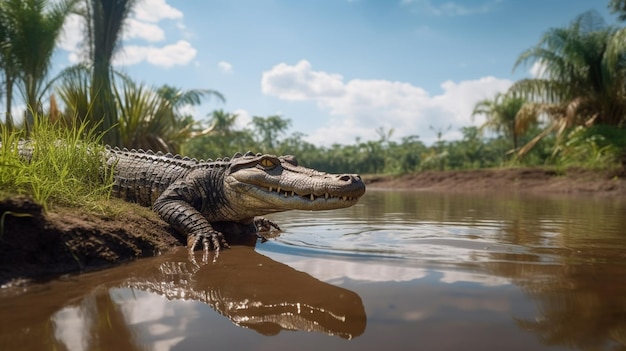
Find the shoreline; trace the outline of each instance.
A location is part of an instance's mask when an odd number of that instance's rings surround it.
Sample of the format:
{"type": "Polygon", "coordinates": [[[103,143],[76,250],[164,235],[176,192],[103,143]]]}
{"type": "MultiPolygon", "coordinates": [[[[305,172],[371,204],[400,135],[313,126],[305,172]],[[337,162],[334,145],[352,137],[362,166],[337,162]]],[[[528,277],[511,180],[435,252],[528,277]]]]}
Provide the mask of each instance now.
{"type": "Polygon", "coordinates": [[[56,207],[45,213],[41,205],[24,196],[15,196],[0,201],[0,214],[10,211],[4,216],[3,231],[0,237],[0,288],[20,281],[53,279],[63,274],[85,272],[104,268],[141,258],[154,256],[166,252],[172,248],[184,245],[182,238],[154,213],[150,209],[127,203],[119,199],[109,199],[106,204],[120,212],[111,215],[99,214],[81,208],[56,207]]]}
{"type": "MultiPolygon", "coordinates": [[[[115,214],[106,214],[79,208],[55,207],[46,213],[41,206],[25,196],[14,196],[0,201],[0,215],[4,217],[2,223],[3,231],[0,235],[0,287],[16,285],[29,281],[53,279],[65,274],[86,272],[105,268],[141,258],[155,256],[185,244],[185,240],[149,209],[114,198],[107,200],[105,206],[114,210],[115,214]]],[[[552,170],[539,168],[512,168],[457,171],[428,171],[397,176],[372,175],[363,177],[369,190],[415,190],[454,193],[496,193],[500,195],[517,194],[579,196],[593,196],[613,198],[626,198],[626,178],[617,171],[594,171],[579,169],[569,169],[561,173],[552,170]]]]}
{"type": "Polygon", "coordinates": [[[582,196],[615,197],[626,196],[626,178],[621,170],[606,171],[597,171],[573,168],[560,172],[554,170],[542,168],[499,168],[495,169],[463,170],[459,171],[426,171],[396,176],[384,176],[373,175],[364,177],[368,189],[411,190],[419,190],[441,192],[484,193],[495,192],[505,194],[520,194],[582,196]]]}

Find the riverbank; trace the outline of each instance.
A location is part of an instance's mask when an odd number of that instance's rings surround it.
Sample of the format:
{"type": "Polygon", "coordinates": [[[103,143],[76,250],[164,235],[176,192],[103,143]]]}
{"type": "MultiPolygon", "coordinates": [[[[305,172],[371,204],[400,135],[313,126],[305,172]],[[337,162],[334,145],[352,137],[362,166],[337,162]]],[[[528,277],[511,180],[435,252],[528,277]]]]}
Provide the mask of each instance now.
{"type": "Polygon", "coordinates": [[[504,168],[500,169],[488,169],[453,171],[428,171],[398,176],[369,176],[364,178],[369,189],[400,189],[423,190],[442,192],[487,192],[510,193],[524,193],[542,195],[578,195],[601,196],[626,196],[626,175],[622,170],[602,171],[596,171],[577,168],[573,168],[563,171],[539,168],[504,168]]]}
{"type": "MultiPolygon", "coordinates": [[[[4,218],[0,235],[0,286],[19,279],[35,279],[56,276],[67,273],[93,270],[165,252],[173,247],[184,245],[184,240],[151,210],[116,199],[110,199],[101,205],[107,209],[91,210],[67,207],[54,207],[45,213],[40,205],[25,197],[13,197],[0,201],[0,212],[4,218]]],[[[430,171],[398,176],[364,176],[368,189],[403,189],[445,192],[481,192],[516,193],[618,197],[626,196],[626,177],[618,172],[571,169],[564,172],[535,168],[501,169],[439,172],[430,171]]]]}
{"type": "Polygon", "coordinates": [[[108,208],[88,210],[68,207],[54,207],[45,213],[41,205],[26,197],[13,197],[0,201],[0,213],[3,217],[0,247],[0,286],[19,279],[43,279],[67,273],[88,271],[118,264],[139,258],[153,256],[166,251],[173,247],[182,245],[182,241],[171,228],[149,209],[127,203],[118,199],[111,199],[102,204],[108,208]]]}

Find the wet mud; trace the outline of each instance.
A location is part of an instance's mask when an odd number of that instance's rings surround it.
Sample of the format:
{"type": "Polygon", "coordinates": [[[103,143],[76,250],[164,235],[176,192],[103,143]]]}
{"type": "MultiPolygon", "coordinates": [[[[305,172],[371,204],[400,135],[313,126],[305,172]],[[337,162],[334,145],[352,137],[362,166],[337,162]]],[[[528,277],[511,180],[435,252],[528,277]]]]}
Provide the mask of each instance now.
{"type": "MultiPolygon", "coordinates": [[[[44,279],[66,273],[88,271],[144,257],[149,257],[167,251],[173,247],[182,245],[182,241],[170,227],[147,209],[123,204],[128,210],[114,216],[94,214],[80,209],[59,207],[45,212],[41,205],[26,197],[15,197],[0,201],[0,212],[2,226],[0,235],[0,285],[4,285],[17,279],[44,279]]],[[[112,199],[113,205],[120,200],[112,199]]]]}

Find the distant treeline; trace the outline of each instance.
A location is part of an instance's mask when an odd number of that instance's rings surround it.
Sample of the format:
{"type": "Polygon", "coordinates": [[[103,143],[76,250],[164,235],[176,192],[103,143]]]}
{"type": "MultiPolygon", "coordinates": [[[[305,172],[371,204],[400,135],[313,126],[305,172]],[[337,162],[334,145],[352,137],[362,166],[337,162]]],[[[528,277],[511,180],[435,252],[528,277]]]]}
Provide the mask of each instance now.
{"type": "MultiPolygon", "coordinates": [[[[377,141],[357,141],[349,145],[317,146],[304,140],[304,135],[300,133],[282,137],[291,122],[278,116],[255,117],[249,129],[232,130],[236,116],[216,110],[218,118],[212,120],[214,125],[210,134],[189,140],[184,146],[183,153],[201,159],[231,156],[235,153],[248,151],[278,154],[295,154],[300,163],[309,167],[334,173],[351,172],[366,174],[399,174],[427,170],[469,169],[514,166],[550,166],[563,167],[576,166],[590,168],[607,168],[620,166],[626,145],[626,129],[603,126],[588,128],[574,128],[565,135],[566,142],[559,141],[555,135],[542,138],[532,150],[522,156],[516,154],[509,139],[503,136],[485,138],[477,127],[462,127],[462,140],[448,141],[440,139],[432,145],[426,145],[416,136],[402,137],[399,142],[393,140],[393,130],[377,130],[380,137],[377,141]],[[231,122],[226,125],[218,120],[231,122]]],[[[530,136],[539,132],[538,127],[520,139],[522,143],[530,142],[530,136]]]]}

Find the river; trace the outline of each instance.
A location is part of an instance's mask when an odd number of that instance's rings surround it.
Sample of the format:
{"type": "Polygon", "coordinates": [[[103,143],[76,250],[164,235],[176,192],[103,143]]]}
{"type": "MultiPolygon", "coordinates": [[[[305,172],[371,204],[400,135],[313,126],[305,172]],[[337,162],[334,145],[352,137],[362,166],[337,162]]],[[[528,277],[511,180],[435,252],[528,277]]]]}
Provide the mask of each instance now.
{"type": "Polygon", "coordinates": [[[64,276],[56,280],[0,290],[0,350],[277,350],[626,350],[626,200],[612,198],[527,196],[506,194],[449,194],[414,191],[369,191],[356,206],[342,210],[322,212],[287,212],[270,216],[284,229],[280,236],[264,241],[250,239],[216,255],[189,257],[183,247],[167,254],[92,273],[64,276]]]}

